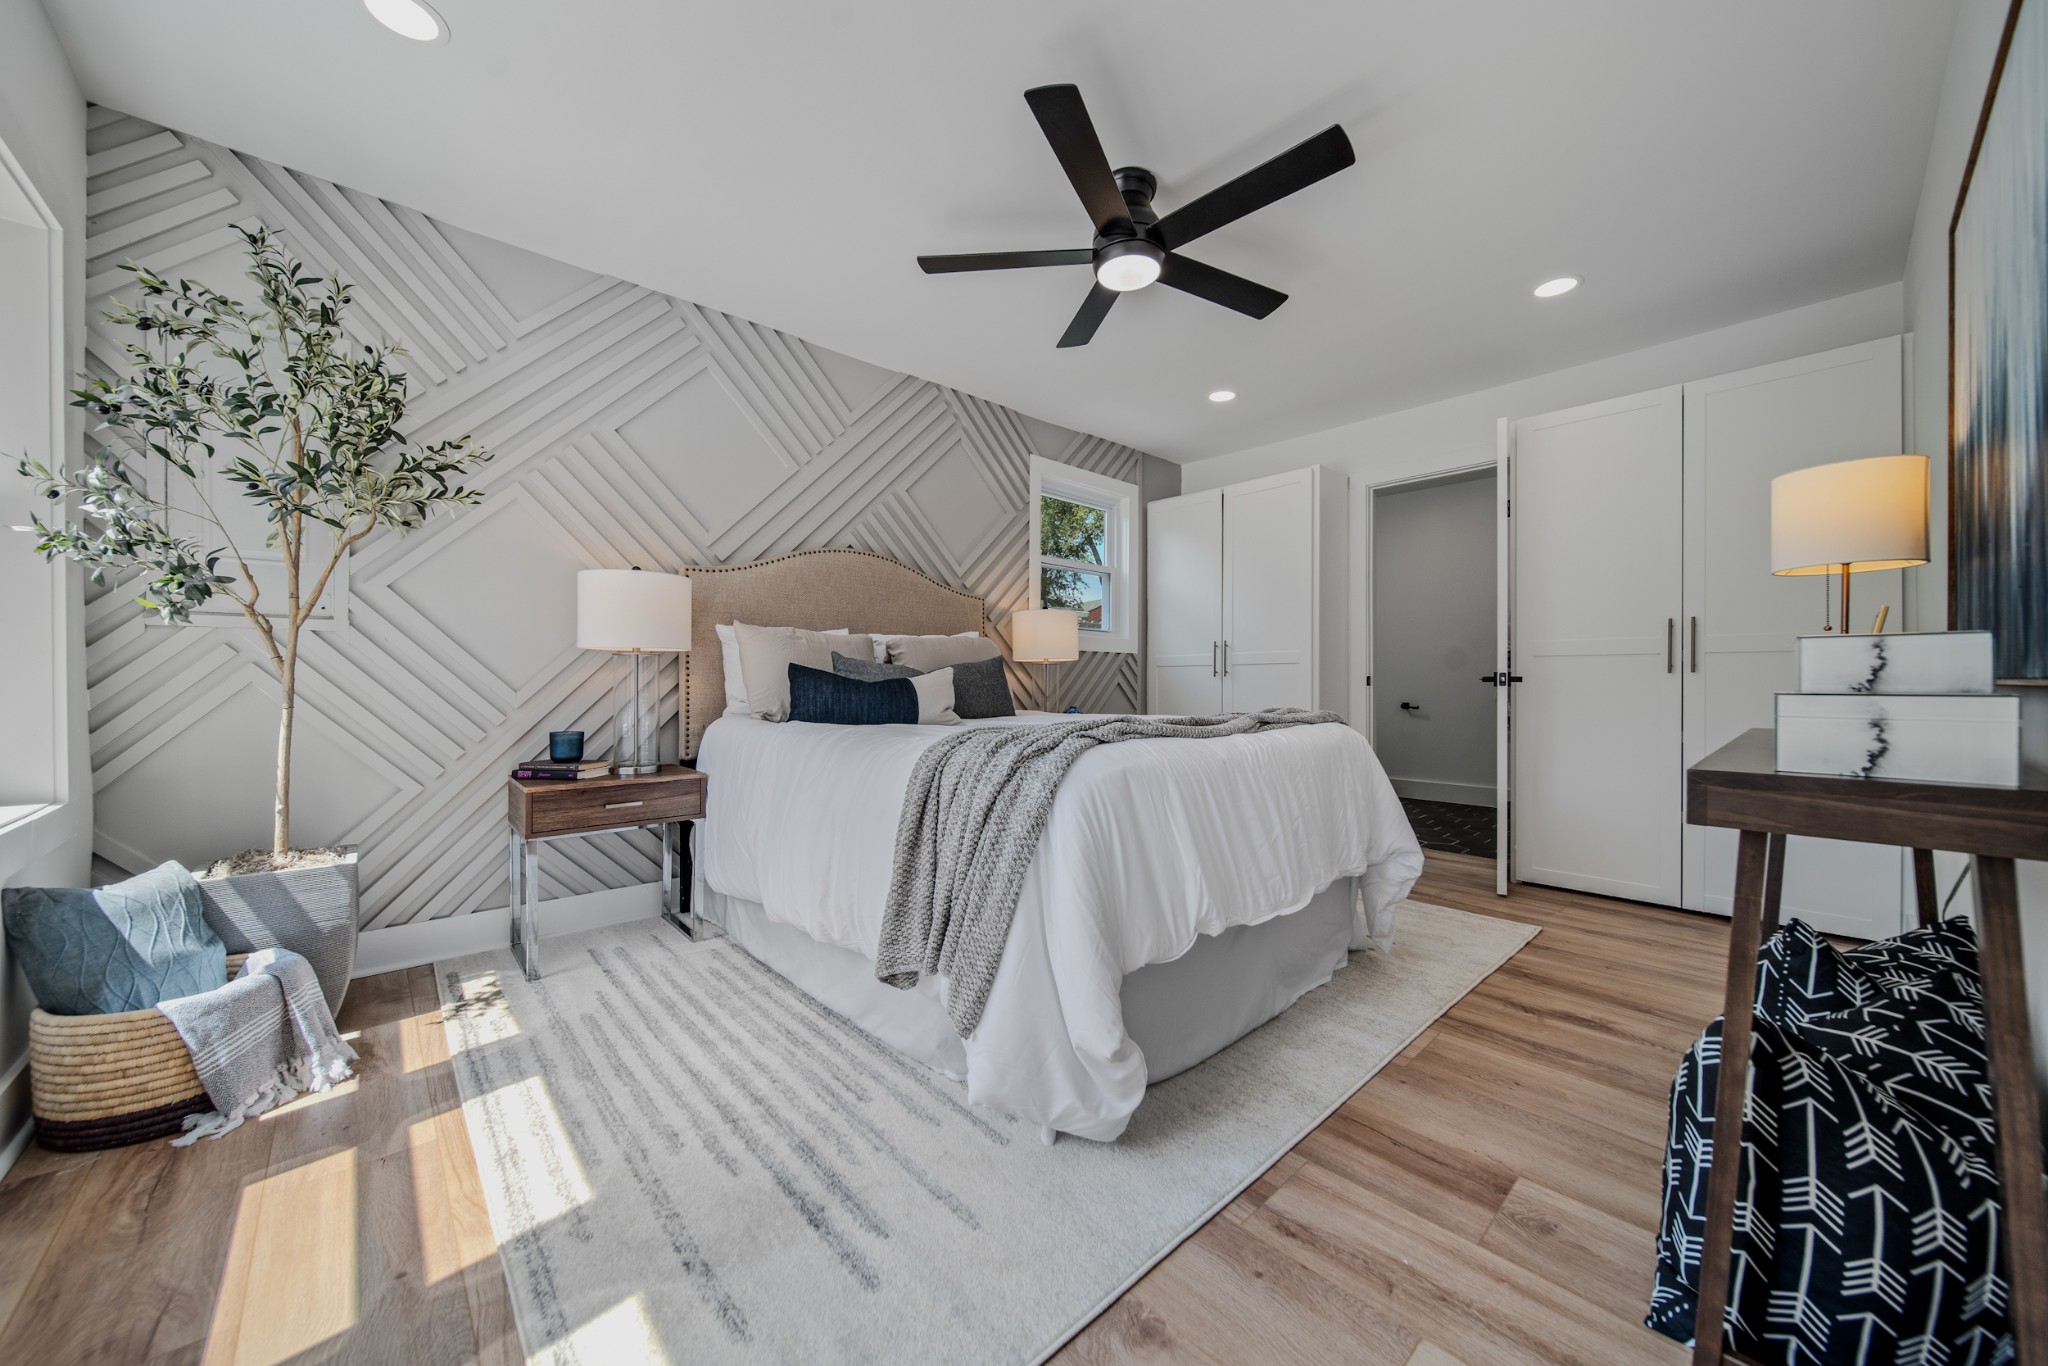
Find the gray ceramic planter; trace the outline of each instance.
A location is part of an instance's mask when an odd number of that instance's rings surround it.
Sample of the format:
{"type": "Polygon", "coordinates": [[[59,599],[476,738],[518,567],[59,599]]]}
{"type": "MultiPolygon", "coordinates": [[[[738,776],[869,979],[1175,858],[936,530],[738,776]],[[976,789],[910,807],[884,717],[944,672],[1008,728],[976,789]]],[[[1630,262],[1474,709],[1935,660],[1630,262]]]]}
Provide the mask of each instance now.
{"type": "Polygon", "coordinates": [[[338,1014],[354,967],[357,937],[358,870],[357,853],[351,849],[341,861],[324,866],[199,879],[205,919],[222,939],[229,953],[244,953],[267,947],[285,947],[304,956],[314,969],[330,1007],[338,1014]]]}

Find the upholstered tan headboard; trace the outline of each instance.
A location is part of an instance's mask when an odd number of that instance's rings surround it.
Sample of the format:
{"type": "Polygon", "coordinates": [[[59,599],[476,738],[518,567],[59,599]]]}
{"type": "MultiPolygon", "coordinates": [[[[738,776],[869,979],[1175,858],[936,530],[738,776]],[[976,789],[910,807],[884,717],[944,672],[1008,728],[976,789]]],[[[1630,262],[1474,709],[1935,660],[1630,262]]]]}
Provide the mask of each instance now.
{"type": "Polygon", "coordinates": [[[823,630],[843,627],[859,633],[944,634],[986,630],[986,604],[982,598],[944,585],[897,561],[870,552],[851,549],[813,549],[741,565],[684,567],[692,582],[692,648],[683,658],[681,715],[683,755],[693,759],[704,730],[724,711],[723,660],[714,627],[736,621],[823,630]]]}

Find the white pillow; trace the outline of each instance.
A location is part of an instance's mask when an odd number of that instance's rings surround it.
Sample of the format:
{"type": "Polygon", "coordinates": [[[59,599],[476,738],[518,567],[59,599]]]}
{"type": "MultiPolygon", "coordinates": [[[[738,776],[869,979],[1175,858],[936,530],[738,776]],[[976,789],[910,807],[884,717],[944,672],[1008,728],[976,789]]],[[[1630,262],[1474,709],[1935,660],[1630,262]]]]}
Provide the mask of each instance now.
{"type": "Polygon", "coordinates": [[[890,658],[890,647],[898,642],[925,639],[933,640],[970,638],[977,638],[981,633],[977,631],[967,631],[948,636],[937,635],[931,636],[921,636],[906,634],[875,634],[872,638],[874,642],[874,661],[880,663],[892,662],[890,658]]]}
{"type": "Polygon", "coordinates": [[[957,725],[962,721],[954,709],[955,699],[952,668],[948,667],[912,677],[908,680],[916,691],[919,711],[918,725],[957,725]]]}
{"type": "MultiPolygon", "coordinates": [[[[721,715],[747,717],[753,714],[748,704],[748,697],[741,660],[733,625],[721,623],[714,626],[720,644],[725,695],[725,709],[721,715]]],[[[848,628],[835,628],[819,634],[844,636],[852,634],[848,628]]]]}
{"type": "Polygon", "coordinates": [[[793,663],[831,673],[833,644],[843,644],[852,657],[872,649],[865,634],[836,635],[786,626],[773,627],[734,623],[734,633],[746,683],[746,705],[753,716],[778,723],[788,720],[790,703],[789,666],[793,663]]]}

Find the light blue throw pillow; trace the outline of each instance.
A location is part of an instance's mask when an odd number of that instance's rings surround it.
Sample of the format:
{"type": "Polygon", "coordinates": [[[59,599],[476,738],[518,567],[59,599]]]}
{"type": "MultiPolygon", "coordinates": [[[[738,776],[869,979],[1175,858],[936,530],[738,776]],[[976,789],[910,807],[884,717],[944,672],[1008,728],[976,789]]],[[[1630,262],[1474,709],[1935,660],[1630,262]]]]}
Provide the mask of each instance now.
{"type": "Polygon", "coordinates": [[[9,888],[0,892],[0,906],[10,956],[20,967],[42,1010],[57,1015],[106,1014],[154,1007],[160,1001],[212,990],[226,984],[225,945],[205,920],[199,886],[188,871],[174,862],[128,880],[96,889],[9,888]]]}

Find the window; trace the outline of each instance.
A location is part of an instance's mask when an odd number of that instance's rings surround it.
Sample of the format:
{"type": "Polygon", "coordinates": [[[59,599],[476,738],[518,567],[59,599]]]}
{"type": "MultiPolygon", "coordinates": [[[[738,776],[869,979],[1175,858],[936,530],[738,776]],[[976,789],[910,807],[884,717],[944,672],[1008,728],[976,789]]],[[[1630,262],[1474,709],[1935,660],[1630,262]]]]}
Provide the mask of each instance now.
{"type": "Polygon", "coordinates": [[[1032,605],[1076,611],[1080,619],[1080,642],[1082,650],[1136,652],[1138,636],[1137,605],[1141,600],[1133,551],[1138,487],[1040,457],[1033,457],[1031,475],[1036,570],[1032,585],[1032,605]]]}

